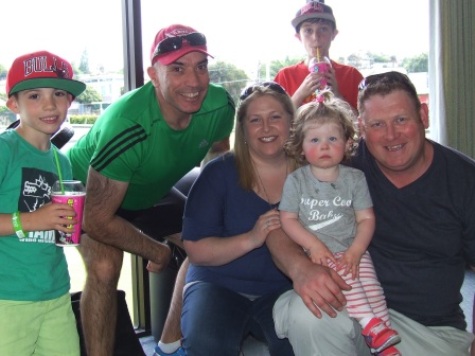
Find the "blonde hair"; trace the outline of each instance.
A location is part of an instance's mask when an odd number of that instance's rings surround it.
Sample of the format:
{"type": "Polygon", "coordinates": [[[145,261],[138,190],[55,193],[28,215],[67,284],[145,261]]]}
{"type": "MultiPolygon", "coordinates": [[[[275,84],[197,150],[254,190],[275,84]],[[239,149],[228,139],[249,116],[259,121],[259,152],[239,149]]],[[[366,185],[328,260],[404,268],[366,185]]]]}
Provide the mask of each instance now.
{"type": "MultiPolygon", "coordinates": [[[[290,97],[286,94],[273,90],[272,87],[256,85],[250,89],[246,89],[251,93],[249,95],[242,99],[236,113],[236,123],[234,147],[233,151],[234,151],[237,168],[239,175],[239,181],[242,188],[246,190],[252,190],[257,181],[256,175],[247,144],[245,140],[244,127],[244,120],[247,115],[249,105],[256,99],[266,96],[272,97],[282,104],[285,111],[289,116],[291,121],[293,120],[295,113],[295,108],[290,97]]],[[[292,164],[291,170],[295,169],[296,164],[292,164]]]]}
{"type": "Polygon", "coordinates": [[[350,140],[351,144],[346,152],[345,157],[347,160],[353,153],[357,145],[357,132],[355,123],[356,117],[350,105],[345,101],[334,96],[333,92],[327,91],[318,94],[317,101],[306,104],[297,109],[296,118],[291,128],[291,134],[289,139],[285,145],[285,149],[288,155],[294,158],[300,165],[308,163],[305,157],[302,153],[302,148],[305,130],[304,132],[305,124],[312,122],[320,124],[329,123],[333,123],[337,124],[341,127],[345,140],[350,140]]]}

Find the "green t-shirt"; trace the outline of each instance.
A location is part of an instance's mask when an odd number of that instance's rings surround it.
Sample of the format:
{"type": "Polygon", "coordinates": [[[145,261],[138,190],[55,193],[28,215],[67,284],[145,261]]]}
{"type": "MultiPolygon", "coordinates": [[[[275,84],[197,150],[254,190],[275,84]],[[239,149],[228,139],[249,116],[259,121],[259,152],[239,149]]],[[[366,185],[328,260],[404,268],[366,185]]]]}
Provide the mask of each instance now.
{"type": "Polygon", "coordinates": [[[165,121],[159,108],[152,82],[126,94],[116,102],[107,108],[88,133],[67,152],[72,164],[74,177],[86,183],[89,165],[107,178],[130,183],[121,207],[130,210],[139,210],[151,207],[161,199],[179,179],[201,162],[214,142],[222,140],[229,136],[233,127],[235,110],[233,101],[222,87],[210,85],[206,97],[200,110],[194,114],[188,127],[182,130],[173,130],[165,121]]]}
{"type": "MultiPolygon", "coordinates": [[[[0,300],[33,301],[49,300],[60,297],[70,290],[70,282],[66,260],[63,249],[55,245],[54,236],[54,230],[28,232],[25,238],[20,239],[15,235],[0,236],[0,300]]],[[[48,152],[41,151],[32,146],[13,130],[8,130],[0,134],[0,213],[10,214],[16,211],[25,212],[35,211],[50,201],[51,188],[58,177],[53,150],[58,150],[53,146],[48,152]]],[[[71,168],[68,160],[62,153],[58,152],[63,179],[71,179],[71,168]]]]}

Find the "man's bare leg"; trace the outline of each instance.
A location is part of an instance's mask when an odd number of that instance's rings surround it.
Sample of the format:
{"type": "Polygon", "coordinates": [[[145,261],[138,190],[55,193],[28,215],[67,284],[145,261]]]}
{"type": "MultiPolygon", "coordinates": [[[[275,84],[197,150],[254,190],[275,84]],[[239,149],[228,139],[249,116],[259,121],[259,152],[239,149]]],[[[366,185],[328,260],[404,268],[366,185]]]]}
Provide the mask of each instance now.
{"type": "Polygon", "coordinates": [[[87,273],[85,286],[81,297],[80,306],[82,326],[88,356],[113,356],[117,315],[117,302],[116,291],[122,265],[123,256],[123,252],[111,246],[105,245],[94,240],[83,233],[79,250],[83,258],[86,267],[87,273]]]}
{"type": "Polygon", "coordinates": [[[179,270],[176,278],[175,285],[168,313],[164,325],[160,339],[160,343],[165,344],[171,344],[181,340],[182,335],[181,332],[181,323],[182,299],[183,290],[185,283],[185,279],[189,264],[188,257],[183,262],[179,270]]]}

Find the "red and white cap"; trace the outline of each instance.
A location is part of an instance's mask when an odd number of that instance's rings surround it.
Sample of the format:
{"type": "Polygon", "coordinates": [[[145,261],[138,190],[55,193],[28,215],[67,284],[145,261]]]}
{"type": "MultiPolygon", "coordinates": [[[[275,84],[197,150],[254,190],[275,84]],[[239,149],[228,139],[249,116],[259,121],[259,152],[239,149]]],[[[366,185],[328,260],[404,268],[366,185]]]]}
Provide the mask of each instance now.
{"type": "Polygon", "coordinates": [[[46,51],[39,51],[23,55],[15,59],[7,75],[6,82],[6,92],[9,97],[13,94],[23,90],[42,88],[52,88],[64,90],[70,93],[75,97],[81,94],[86,89],[86,84],[77,80],[73,80],[73,70],[71,64],[67,61],[59,56],[46,51]]]}
{"type": "Polygon", "coordinates": [[[297,31],[303,22],[312,19],[320,19],[327,20],[332,22],[336,25],[336,21],[331,7],[325,4],[318,1],[310,1],[305,4],[302,8],[297,11],[295,18],[291,22],[294,27],[297,31]]]}
{"type": "Polygon", "coordinates": [[[157,47],[164,39],[172,37],[180,37],[199,32],[190,27],[179,24],[174,24],[160,30],[155,37],[150,52],[150,57],[152,65],[157,61],[164,65],[168,65],[174,62],[181,57],[191,52],[200,52],[212,57],[207,51],[207,47],[206,44],[200,45],[192,45],[185,40],[180,48],[161,54],[157,54],[157,47]]]}

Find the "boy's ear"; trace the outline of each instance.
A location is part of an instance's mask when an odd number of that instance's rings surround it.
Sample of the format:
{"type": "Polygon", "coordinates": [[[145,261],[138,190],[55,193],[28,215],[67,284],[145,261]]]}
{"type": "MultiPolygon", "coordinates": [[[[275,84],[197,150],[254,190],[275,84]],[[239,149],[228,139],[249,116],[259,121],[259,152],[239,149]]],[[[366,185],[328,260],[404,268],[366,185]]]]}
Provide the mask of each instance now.
{"type": "Polygon", "coordinates": [[[17,114],[19,113],[18,103],[15,95],[13,95],[9,97],[6,103],[6,106],[13,112],[17,114]]]}
{"type": "Polygon", "coordinates": [[[68,109],[70,107],[72,103],[75,99],[75,97],[70,93],[68,93],[69,103],[68,109]]]}
{"type": "Polygon", "coordinates": [[[336,28],[333,32],[332,41],[333,41],[338,34],[339,32],[336,28]]]}

